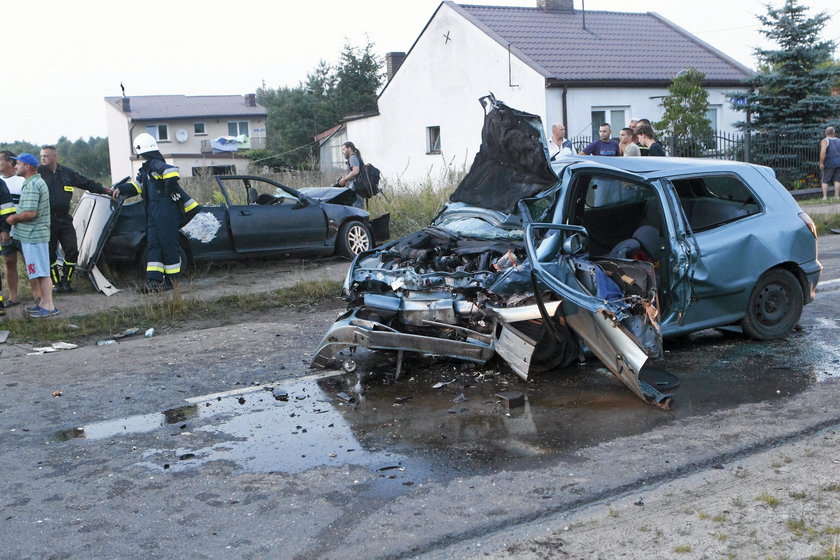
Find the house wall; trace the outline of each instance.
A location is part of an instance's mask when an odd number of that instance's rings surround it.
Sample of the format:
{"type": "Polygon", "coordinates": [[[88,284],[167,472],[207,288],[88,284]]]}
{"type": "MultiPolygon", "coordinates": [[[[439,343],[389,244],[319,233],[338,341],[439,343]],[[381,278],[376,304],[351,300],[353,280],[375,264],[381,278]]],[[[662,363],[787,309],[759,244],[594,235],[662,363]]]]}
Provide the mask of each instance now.
{"type": "Polygon", "coordinates": [[[106,102],[106,123],[112,184],[127,176],[133,177],[132,164],[130,159],[131,149],[131,134],[129,128],[129,123],[124,114],[111,104],[106,102]]]}
{"type": "Polygon", "coordinates": [[[106,101],[106,112],[112,180],[117,181],[126,176],[134,178],[143,161],[133,156],[131,140],[139,134],[146,131],[149,125],[164,124],[168,125],[169,140],[159,140],[158,144],[160,151],[169,163],[179,166],[181,177],[191,177],[193,167],[223,166],[234,165],[236,173],[246,173],[251,160],[226,153],[202,153],[202,142],[228,135],[228,122],[248,121],[249,146],[253,148],[261,148],[265,146],[266,126],[264,117],[220,117],[130,122],[125,114],[106,101]],[[176,138],[179,128],[187,132],[187,141],[181,142],[176,138]],[[195,133],[195,123],[204,123],[204,133],[199,134],[195,133]]]}
{"type": "Polygon", "coordinates": [[[446,5],[442,5],[390,83],[379,98],[379,116],[347,122],[347,139],[354,142],[366,160],[378,166],[387,180],[414,183],[430,178],[439,179],[447,168],[468,168],[480,146],[480,135],[484,114],[477,99],[491,92],[512,107],[541,115],[547,110],[544,80],[539,74],[516,58],[512,58],[510,75],[508,51],[446,5]],[[427,153],[427,127],[440,126],[441,153],[427,153]]]}
{"type": "MultiPolygon", "coordinates": [[[[634,117],[647,118],[653,122],[661,119],[663,113],[662,98],[667,95],[667,88],[569,88],[567,96],[567,111],[568,115],[567,134],[572,139],[579,136],[592,137],[592,124],[591,114],[593,110],[611,108],[624,109],[624,126],[634,117]]],[[[733,88],[708,88],[709,96],[709,106],[717,109],[717,130],[725,132],[734,132],[733,123],[744,118],[744,114],[733,111],[724,93],[733,88]]],[[[562,122],[562,88],[550,88],[547,92],[548,119],[544,123],[549,132],[551,123],[562,122]]],[[[618,137],[618,131],[613,128],[613,136],[618,137]]]]}
{"type": "Polygon", "coordinates": [[[321,144],[319,151],[320,171],[324,177],[328,180],[335,177],[336,181],[340,176],[346,172],[346,161],[342,155],[341,150],[342,144],[347,141],[347,130],[342,128],[321,144]]]}

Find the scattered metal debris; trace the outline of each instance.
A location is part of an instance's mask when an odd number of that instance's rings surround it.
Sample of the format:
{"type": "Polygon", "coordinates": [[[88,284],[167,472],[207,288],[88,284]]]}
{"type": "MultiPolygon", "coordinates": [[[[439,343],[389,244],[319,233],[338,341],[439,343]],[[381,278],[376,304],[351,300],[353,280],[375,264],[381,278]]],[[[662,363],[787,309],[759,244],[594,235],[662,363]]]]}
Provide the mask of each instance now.
{"type": "Polygon", "coordinates": [[[493,395],[498,398],[499,398],[501,403],[506,409],[510,409],[524,406],[525,400],[523,393],[514,391],[506,391],[493,395]]]}
{"type": "Polygon", "coordinates": [[[454,378],[449,381],[435,383],[432,387],[432,388],[437,389],[445,386],[455,382],[456,378],[454,378]]]}

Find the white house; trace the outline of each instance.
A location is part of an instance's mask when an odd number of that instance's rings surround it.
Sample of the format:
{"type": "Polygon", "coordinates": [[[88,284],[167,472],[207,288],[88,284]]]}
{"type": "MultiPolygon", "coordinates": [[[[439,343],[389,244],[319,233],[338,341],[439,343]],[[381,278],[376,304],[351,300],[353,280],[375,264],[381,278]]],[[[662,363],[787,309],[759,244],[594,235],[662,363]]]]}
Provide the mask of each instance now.
{"type": "Polygon", "coordinates": [[[713,128],[731,132],[733,122],[744,117],[732,111],[723,92],[738,89],[751,70],[655,13],[627,13],[573,10],[573,0],[536,0],[535,8],[462,5],[447,0],[441,3],[398,67],[389,69],[389,80],[378,99],[378,114],[347,119],[342,126],[322,138],[321,156],[326,165],[343,166],[335,146],[346,140],[354,141],[366,160],[376,164],[387,178],[411,182],[440,176],[446,168],[468,166],[479,147],[483,113],[477,99],[490,92],[512,107],[540,115],[547,128],[554,122],[565,123],[570,138],[596,136],[599,123],[611,122],[615,135],[633,116],[658,121],[662,114],[661,102],[673,77],[690,66],[704,72],[713,128]]]}
{"type": "Polygon", "coordinates": [[[142,132],[148,132],[156,138],[161,152],[169,163],[178,166],[182,177],[205,173],[245,173],[251,160],[242,156],[240,151],[252,148],[264,148],[266,133],[266,108],[256,103],[255,93],[243,95],[206,96],[160,95],[105,98],[112,179],[116,181],[126,176],[134,177],[143,161],[134,154],[131,148],[132,139],[142,132]],[[217,140],[223,137],[237,139],[229,142],[217,140]]]}

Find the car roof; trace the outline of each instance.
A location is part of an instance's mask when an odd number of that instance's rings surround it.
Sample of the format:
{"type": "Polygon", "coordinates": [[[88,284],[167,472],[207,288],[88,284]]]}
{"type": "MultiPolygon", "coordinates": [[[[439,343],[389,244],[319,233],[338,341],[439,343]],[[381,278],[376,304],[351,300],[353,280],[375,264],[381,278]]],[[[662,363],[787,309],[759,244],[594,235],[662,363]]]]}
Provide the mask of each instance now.
{"type": "Polygon", "coordinates": [[[749,163],[728,160],[668,157],[618,157],[596,156],[567,156],[562,159],[558,157],[552,164],[556,172],[566,166],[577,163],[594,163],[599,167],[633,173],[637,174],[647,179],[651,179],[678,174],[709,172],[736,172],[740,169],[760,167],[749,163]]]}

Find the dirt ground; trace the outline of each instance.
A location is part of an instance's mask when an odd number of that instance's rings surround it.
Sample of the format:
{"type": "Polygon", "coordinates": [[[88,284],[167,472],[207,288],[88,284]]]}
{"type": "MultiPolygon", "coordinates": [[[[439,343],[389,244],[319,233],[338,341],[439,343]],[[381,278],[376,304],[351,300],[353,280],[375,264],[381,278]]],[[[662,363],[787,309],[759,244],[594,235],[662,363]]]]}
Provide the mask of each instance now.
{"type": "MultiPolygon", "coordinates": [[[[276,261],[261,261],[254,263],[227,263],[204,267],[187,275],[182,279],[180,289],[183,297],[207,300],[227,295],[240,295],[265,292],[293,286],[301,282],[316,280],[326,280],[343,281],[350,263],[343,259],[335,257],[316,259],[288,259],[276,261]]],[[[89,314],[117,307],[131,307],[148,300],[149,296],[137,292],[139,278],[126,280],[119,276],[108,277],[107,271],[106,276],[120,292],[110,296],[95,292],[90,282],[82,278],[76,278],[73,283],[75,290],[72,294],[55,294],[55,302],[63,317],[89,314]]],[[[22,317],[22,305],[10,308],[7,312],[10,317],[22,317]]],[[[25,305],[27,298],[22,298],[25,305]]]]}
{"type": "Polygon", "coordinates": [[[667,483],[643,493],[634,493],[617,500],[588,507],[558,517],[547,531],[543,524],[543,535],[508,544],[493,554],[481,554],[480,558],[514,558],[525,560],[573,558],[578,559],[644,558],[651,559],[736,559],[835,559],[840,557],[840,433],[830,430],[818,435],[757,454],[730,464],[714,465],[711,469],[667,483]]]}
{"type": "MultiPolygon", "coordinates": [[[[837,559],[840,555],[840,434],[832,429],[730,463],[710,465],[708,469],[642,491],[590,505],[529,524],[527,531],[481,537],[484,546],[476,558],[558,559],[667,558],[703,559],[708,558],[802,558],[837,559]]],[[[326,318],[305,309],[285,312],[271,324],[256,324],[244,315],[232,328],[202,330],[188,326],[176,336],[153,339],[160,359],[173,370],[142,381],[141,385],[155,388],[150,401],[136,405],[138,413],[165,407],[169,402],[162,388],[174,385],[177,390],[191,395],[252,382],[252,378],[234,380],[225,364],[238,364],[254,378],[265,382],[270,356],[256,356],[251,349],[273,337],[284,337],[294,346],[311,350],[312,342],[295,322],[327,322],[326,318]],[[200,380],[186,380],[188,364],[202,355],[204,369],[200,380]]],[[[315,279],[342,280],[350,263],[336,259],[291,260],[245,265],[218,266],[184,280],[181,290],[186,297],[210,299],[229,294],[259,293],[315,279]]],[[[136,305],[146,299],[129,285],[116,285],[123,290],[111,297],[89,291],[79,278],[77,293],[57,296],[56,302],[65,317],[117,307],[136,305]]],[[[70,417],[69,409],[85,409],[74,400],[75,379],[96,379],[97,363],[116,351],[116,345],[77,350],[85,367],[57,386],[65,390],[65,397],[48,402],[67,409],[53,413],[63,418],[70,417]]],[[[149,352],[148,341],[131,339],[123,346],[122,360],[140,363],[149,352]]],[[[103,386],[115,385],[106,401],[127,402],[112,380],[101,380],[103,386]]],[[[7,384],[7,398],[22,400],[17,383],[7,384]]],[[[47,371],[58,366],[59,355],[44,357],[47,371]]],[[[7,345],[3,358],[12,358],[16,353],[7,345]]],[[[302,364],[290,365],[289,370],[303,369],[302,364]]],[[[20,306],[9,311],[20,313],[20,306]]],[[[9,363],[12,371],[18,362],[9,363]]]]}

